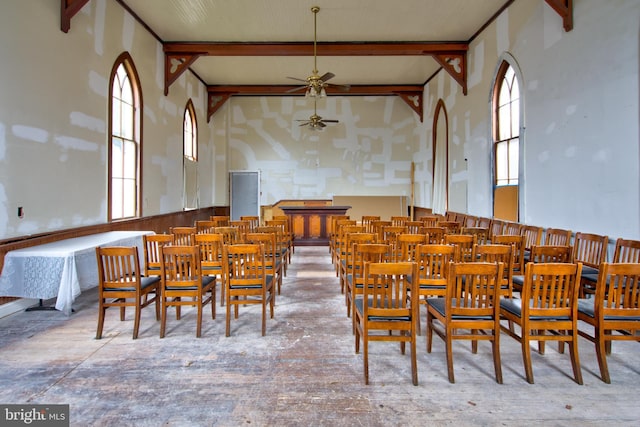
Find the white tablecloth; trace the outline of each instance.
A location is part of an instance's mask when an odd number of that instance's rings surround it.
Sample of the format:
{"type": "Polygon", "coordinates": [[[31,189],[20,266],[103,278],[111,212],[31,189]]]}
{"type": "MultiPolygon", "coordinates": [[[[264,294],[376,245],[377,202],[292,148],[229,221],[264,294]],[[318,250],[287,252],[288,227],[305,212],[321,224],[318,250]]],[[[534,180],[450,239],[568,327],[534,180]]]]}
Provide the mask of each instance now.
{"type": "Polygon", "coordinates": [[[41,299],[49,299],[57,296],[56,309],[70,315],[73,301],[80,295],[81,291],[98,286],[97,262],[94,248],[100,246],[137,246],[141,264],[144,264],[143,240],[142,236],[146,234],[155,234],[151,231],[113,231],[68,239],[8,252],[5,256],[3,269],[0,278],[0,296],[10,296],[41,299]]]}

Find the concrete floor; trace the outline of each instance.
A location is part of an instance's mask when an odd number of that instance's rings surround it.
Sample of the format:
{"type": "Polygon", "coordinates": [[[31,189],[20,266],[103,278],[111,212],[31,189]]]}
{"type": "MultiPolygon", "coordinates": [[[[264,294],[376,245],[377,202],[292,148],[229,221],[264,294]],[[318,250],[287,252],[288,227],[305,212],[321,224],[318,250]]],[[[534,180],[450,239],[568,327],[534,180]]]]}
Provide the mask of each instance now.
{"type": "Polygon", "coordinates": [[[231,337],[224,337],[224,310],[217,306],[218,318],[203,320],[203,338],[195,339],[195,312],[188,308],[180,321],[170,316],[166,338],[161,340],[152,309],[145,309],[138,340],[131,340],[132,314],[122,323],[116,310],[107,311],[103,340],[96,340],[97,300],[95,292],[86,292],[74,303],[75,312],[69,318],[59,312],[21,312],[0,320],[0,403],[69,404],[71,426],[319,426],[530,425],[534,422],[550,425],[639,425],[640,419],[638,396],[640,377],[640,344],[618,343],[609,359],[612,385],[600,381],[593,345],[581,338],[580,347],[584,386],[574,383],[568,354],[558,354],[556,344],[550,344],[544,357],[533,351],[534,386],[525,381],[519,344],[503,333],[501,343],[504,385],[495,383],[489,344],[480,343],[478,354],[471,354],[468,341],[454,344],[455,385],[448,382],[443,342],[435,336],[433,353],[426,354],[424,335],[418,338],[418,364],[419,386],[411,385],[410,356],[400,354],[397,343],[373,343],[370,347],[370,386],[364,385],[362,356],[354,354],[354,340],[327,247],[298,247],[279,296],[274,319],[268,319],[266,337],[260,337],[260,306],[241,307],[240,318],[231,322],[231,337]]]}

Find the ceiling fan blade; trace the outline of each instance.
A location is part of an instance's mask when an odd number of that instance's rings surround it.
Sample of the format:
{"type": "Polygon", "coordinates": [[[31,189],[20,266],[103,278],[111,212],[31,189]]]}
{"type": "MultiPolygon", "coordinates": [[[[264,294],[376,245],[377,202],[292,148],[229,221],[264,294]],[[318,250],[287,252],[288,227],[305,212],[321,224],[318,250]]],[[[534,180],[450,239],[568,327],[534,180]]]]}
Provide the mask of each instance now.
{"type": "Polygon", "coordinates": [[[335,88],[338,90],[345,91],[349,91],[351,88],[351,86],[347,84],[344,85],[340,84],[333,84],[327,83],[326,85],[330,87],[335,88]]]}
{"type": "Polygon", "coordinates": [[[304,82],[307,83],[307,80],[294,77],[287,76],[288,79],[292,79],[298,81],[304,82]]]}
{"type": "Polygon", "coordinates": [[[322,119],[322,122],[329,123],[339,123],[339,120],[331,119],[322,119]]]}
{"type": "MultiPolygon", "coordinates": [[[[311,125],[311,122],[309,121],[304,121],[304,123],[302,123],[299,125],[300,127],[304,126],[311,125]]],[[[302,120],[297,120],[300,121],[302,120]]]]}
{"type": "Polygon", "coordinates": [[[299,86],[288,90],[284,93],[291,93],[296,92],[303,89],[305,89],[308,87],[305,85],[303,86],[299,86]]]}
{"type": "Polygon", "coordinates": [[[325,82],[336,76],[333,73],[329,72],[328,72],[321,76],[320,79],[321,81],[325,82]]]}

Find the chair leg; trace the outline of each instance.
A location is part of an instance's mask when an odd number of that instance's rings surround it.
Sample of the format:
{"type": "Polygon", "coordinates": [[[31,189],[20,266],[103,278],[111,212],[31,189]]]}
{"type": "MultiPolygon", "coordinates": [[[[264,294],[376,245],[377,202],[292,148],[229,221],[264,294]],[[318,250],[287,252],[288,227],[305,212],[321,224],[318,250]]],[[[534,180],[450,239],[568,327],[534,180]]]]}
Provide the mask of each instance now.
{"type": "Polygon", "coordinates": [[[433,337],[432,322],[433,320],[431,315],[427,309],[426,330],[426,347],[427,353],[431,353],[432,347],[432,335],[433,337]]]}
{"type": "Polygon", "coordinates": [[[154,297],[155,301],[155,307],[156,317],[156,321],[159,321],[160,319],[160,305],[161,295],[159,290],[157,291],[156,292],[154,297]]]}
{"type": "Polygon", "coordinates": [[[201,294],[197,299],[196,303],[197,307],[197,322],[196,337],[199,338],[201,337],[202,314],[203,310],[203,297],[202,292],[201,294]]]}
{"type": "Polygon", "coordinates": [[[610,377],[606,357],[606,344],[611,342],[605,341],[605,333],[599,328],[595,328],[595,343],[597,358],[602,379],[605,383],[610,384],[610,377]]]}
{"type": "Polygon", "coordinates": [[[263,300],[262,305],[262,336],[265,336],[266,332],[266,301],[263,300]]]}
{"type": "Polygon", "coordinates": [[[367,333],[366,330],[363,334],[363,362],[364,368],[365,384],[368,385],[369,383],[369,376],[368,355],[368,344],[367,333]]]}
{"type": "Polygon", "coordinates": [[[530,384],[534,384],[533,374],[532,367],[532,363],[530,349],[529,337],[522,334],[521,341],[524,367],[525,371],[525,375],[527,380],[530,384]]]}
{"type": "Polygon", "coordinates": [[[416,332],[417,331],[413,330],[410,332],[411,336],[411,340],[410,344],[411,350],[411,360],[412,378],[412,382],[414,386],[418,386],[418,375],[417,366],[416,343],[416,332]]]}
{"type": "Polygon", "coordinates": [[[225,336],[228,337],[230,336],[230,326],[231,308],[231,304],[230,299],[228,294],[227,293],[226,308],[226,325],[225,336]]]}
{"type": "Polygon", "coordinates": [[[572,365],[574,376],[576,382],[581,385],[583,384],[583,380],[581,372],[581,368],[579,359],[578,346],[578,335],[575,328],[572,334],[572,339],[570,343],[570,348],[569,348],[572,365]]]}
{"type": "MultiPolygon", "coordinates": [[[[124,321],[126,316],[125,315],[125,306],[121,306],[120,309],[120,321],[124,321]]],[[[123,304],[125,301],[125,299],[118,299],[119,302],[120,300],[123,304]]]]}
{"type": "Polygon", "coordinates": [[[448,378],[450,383],[455,383],[453,364],[452,341],[451,333],[452,335],[452,330],[445,326],[445,334],[446,356],[447,360],[448,378]]]}
{"type": "Polygon", "coordinates": [[[503,382],[501,363],[500,346],[500,328],[499,326],[494,330],[494,334],[492,342],[493,350],[494,367],[496,378],[497,383],[502,384],[503,382]]]}
{"type": "Polygon", "coordinates": [[[137,306],[136,304],[135,310],[134,321],[133,338],[131,339],[137,339],[139,330],[141,314],[142,305],[142,300],[138,298],[136,298],[137,306]]]}
{"type": "Polygon", "coordinates": [[[165,334],[166,325],[167,311],[167,307],[165,297],[164,299],[164,295],[161,302],[161,321],[160,338],[164,338],[165,334]]]}
{"type": "Polygon", "coordinates": [[[104,301],[102,297],[100,300],[98,315],[99,313],[98,322],[96,335],[96,339],[101,339],[103,330],[104,321],[106,309],[104,306],[104,301]]]}

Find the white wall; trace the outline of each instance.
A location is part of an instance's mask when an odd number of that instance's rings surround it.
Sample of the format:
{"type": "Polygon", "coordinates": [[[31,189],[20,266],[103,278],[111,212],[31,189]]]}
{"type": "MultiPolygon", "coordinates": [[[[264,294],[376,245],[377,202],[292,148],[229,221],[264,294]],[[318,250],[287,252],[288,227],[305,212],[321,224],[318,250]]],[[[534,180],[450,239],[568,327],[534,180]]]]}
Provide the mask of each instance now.
{"type": "Polygon", "coordinates": [[[141,80],[143,103],[143,212],[145,216],[182,210],[182,117],[188,98],[193,100],[199,127],[200,173],[200,206],[210,206],[215,198],[212,176],[216,172],[212,133],[206,121],[206,87],[188,71],[170,89],[169,96],[164,97],[164,57],[161,44],[115,2],[110,0],[92,0],[72,19],[69,34],[60,31],[60,2],[51,0],[5,1],[0,6],[0,90],[0,239],[16,236],[107,222],[107,122],[109,76],[114,62],[121,52],[129,51],[141,80]],[[18,206],[24,207],[24,219],[17,218],[18,206]]]}
{"type": "Polygon", "coordinates": [[[464,97],[457,85],[442,71],[425,89],[433,106],[438,98],[444,98],[449,114],[450,126],[451,192],[454,199],[462,197],[464,186],[455,187],[456,177],[463,178],[468,173],[468,213],[485,216],[492,215],[490,95],[492,84],[501,55],[507,52],[518,62],[523,79],[524,126],[523,157],[524,177],[520,221],[525,223],[628,238],[640,238],[639,109],[639,42],[640,3],[636,0],[617,0],[609,3],[596,0],[574,0],[574,30],[564,33],[561,17],[544,2],[537,0],[521,0],[514,3],[469,46],[469,92],[464,97]],[[463,158],[468,158],[468,172],[463,169],[463,158]]]}

